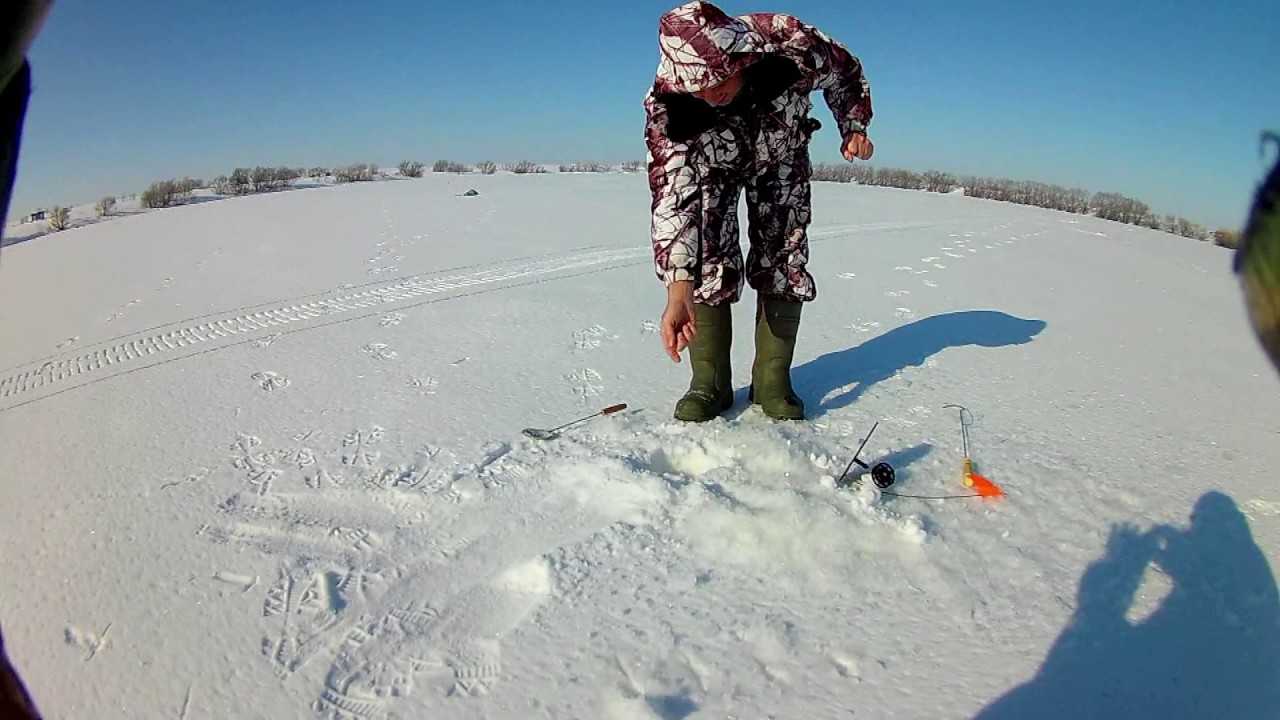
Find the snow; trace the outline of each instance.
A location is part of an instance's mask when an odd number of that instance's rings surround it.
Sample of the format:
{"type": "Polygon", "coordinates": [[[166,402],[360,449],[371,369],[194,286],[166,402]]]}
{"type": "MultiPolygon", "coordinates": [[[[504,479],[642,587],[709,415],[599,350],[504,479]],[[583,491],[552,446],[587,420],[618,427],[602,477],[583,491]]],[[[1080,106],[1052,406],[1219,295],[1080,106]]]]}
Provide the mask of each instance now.
{"type": "Polygon", "coordinates": [[[428,175],[424,178],[291,190],[118,217],[6,247],[0,272],[0,451],[7,460],[0,478],[0,615],[7,649],[48,717],[383,717],[676,719],[770,717],[1265,717],[1280,700],[1280,608],[1272,567],[1280,549],[1280,495],[1275,488],[1280,383],[1249,331],[1228,250],[1144,229],[987,200],[852,185],[816,184],[812,255],[820,299],[805,309],[793,377],[811,412],[807,423],[776,424],[746,404],[753,295],[735,309],[734,374],[740,402],[726,419],[688,426],[669,419],[689,370],[666,359],[656,330],[664,299],[648,250],[648,197],[643,174],[428,175]],[[897,468],[897,493],[963,494],[959,417],[951,402],[970,408],[974,468],[1004,488],[1006,499],[922,501],[834,483],[876,421],[862,458],[897,468]],[[560,426],[618,402],[629,407],[536,441],[520,430],[560,426]]]}

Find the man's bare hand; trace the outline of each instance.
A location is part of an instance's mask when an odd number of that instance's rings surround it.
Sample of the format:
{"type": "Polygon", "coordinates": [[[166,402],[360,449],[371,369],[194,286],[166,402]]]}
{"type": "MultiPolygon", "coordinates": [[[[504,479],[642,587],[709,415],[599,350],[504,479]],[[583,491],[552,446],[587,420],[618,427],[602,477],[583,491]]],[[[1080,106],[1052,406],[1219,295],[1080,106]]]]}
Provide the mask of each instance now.
{"type": "Polygon", "coordinates": [[[854,132],[846,136],[842,148],[842,154],[845,159],[852,162],[855,158],[863,160],[867,160],[871,158],[874,152],[874,145],[865,134],[854,132]]]}
{"type": "Polygon", "coordinates": [[[693,303],[693,285],[691,281],[679,281],[671,284],[668,289],[668,301],[661,320],[661,330],[665,349],[673,362],[680,363],[680,354],[691,341],[696,333],[693,303]]]}

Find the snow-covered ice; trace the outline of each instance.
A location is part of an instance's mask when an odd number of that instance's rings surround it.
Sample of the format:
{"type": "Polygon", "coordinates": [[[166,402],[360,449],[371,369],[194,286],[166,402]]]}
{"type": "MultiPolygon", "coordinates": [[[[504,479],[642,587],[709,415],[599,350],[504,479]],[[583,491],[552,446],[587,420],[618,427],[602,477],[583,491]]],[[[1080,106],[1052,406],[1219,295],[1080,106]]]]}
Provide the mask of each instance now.
{"type": "Polygon", "coordinates": [[[740,402],[727,418],[695,427],[669,419],[689,370],[666,359],[657,329],[665,295],[652,270],[643,174],[441,175],[249,196],[121,217],[5,247],[0,275],[1,618],[6,647],[49,717],[599,718],[604,720],[792,717],[825,718],[1269,717],[1280,702],[1280,603],[1272,568],[1280,550],[1280,382],[1251,335],[1226,249],[1140,228],[969,197],[833,184],[815,185],[812,254],[820,299],[805,309],[793,378],[812,416],[806,423],[776,424],[745,403],[751,358],[750,301],[735,308],[734,372],[740,402]],[[901,494],[963,494],[959,421],[952,402],[970,408],[974,467],[1006,490],[1005,500],[922,501],[834,483],[873,423],[880,422],[861,457],[895,465],[901,494]],[[520,430],[556,427],[619,402],[629,407],[536,441],[520,430]]]}

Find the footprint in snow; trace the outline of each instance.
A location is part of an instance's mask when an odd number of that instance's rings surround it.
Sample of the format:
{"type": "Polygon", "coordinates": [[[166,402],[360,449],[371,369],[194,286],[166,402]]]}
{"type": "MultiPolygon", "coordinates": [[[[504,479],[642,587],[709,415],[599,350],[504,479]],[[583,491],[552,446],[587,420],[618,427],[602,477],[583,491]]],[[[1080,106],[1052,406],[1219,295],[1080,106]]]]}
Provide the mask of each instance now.
{"type": "Polygon", "coordinates": [[[829,659],[838,674],[842,677],[860,681],[862,674],[858,662],[852,656],[839,653],[830,653],[829,659]]]}
{"type": "Polygon", "coordinates": [[[1261,517],[1268,518],[1280,517],[1280,503],[1276,502],[1259,499],[1251,499],[1244,503],[1245,510],[1244,514],[1254,519],[1261,517]]]}
{"type": "Polygon", "coordinates": [[[590,368],[585,368],[572,373],[567,377],[574,393],[584,398],[598,396],[604,391],[603,379],[600,373],[590,368]]]}
{"type": "Polygon", "coordinates": [[[573,334],[574,341],[576,349],[590,349],[599,348],[604,340],[616,338],[608,334],[608,330],[602,326],[598,325],[593,326],[578,331],[573,334]]]}
{"type": "Polygon", "coordinates": [[[864,322],[859,322],[848,325],[845,327],[860,333],[866,333],[880,327],[880,323],[873,321],[866,321],[864,322]]]}
{"type": "Polygon", "coordinates": [[[280,333],[276,333],[256,339],[251,343],[252,347],[261,349],[269,347],[275,340],[279,339],[283,335],[280,333]]]}
{"type": "Polygon", "coordinates": [[[269,392],[287,387],[291,383],[288,379],[273,372],[267,371],[262,371],[253,374],[252,377],[263,390],[269,392]]]}
{"type": "Polygon", "coordinates": [[[435,378],[431,377],[422,378],[410,377],[408,380],[409,387],[420,391],[421,394],[435,394],[439,383],[435,378]]]}
{"type": "Polygon", "coordinates": [[[397,353],[384,343],[370,343],[362,348],[362,350],[380,360],[389,360],[397,357],[397,353]]]}
{"type": "Polygon", "coordinates": [[[92,660],[105,645],[112,623],[108,623],[101,633],[83,630],[75,626],[68,625],[65,630],[65,640],[66,644],[80,649],[88,653],[84,661],[92,660]]]}

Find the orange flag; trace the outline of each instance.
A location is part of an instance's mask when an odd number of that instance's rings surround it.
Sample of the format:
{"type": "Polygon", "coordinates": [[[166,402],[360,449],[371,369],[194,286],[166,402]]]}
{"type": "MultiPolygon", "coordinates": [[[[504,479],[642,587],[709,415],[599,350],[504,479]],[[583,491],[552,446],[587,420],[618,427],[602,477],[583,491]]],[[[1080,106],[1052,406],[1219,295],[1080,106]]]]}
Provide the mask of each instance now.
{"type": "Polygon", "coordinates": [[[1003,491],[996,485],[982,475],[973,471],[971,462],[969,458],[965,456],[964,463],[964,483],[966,487],[971,487],[980,497],[987,498],[997,498],[1005,496],[1003,491]]]}

